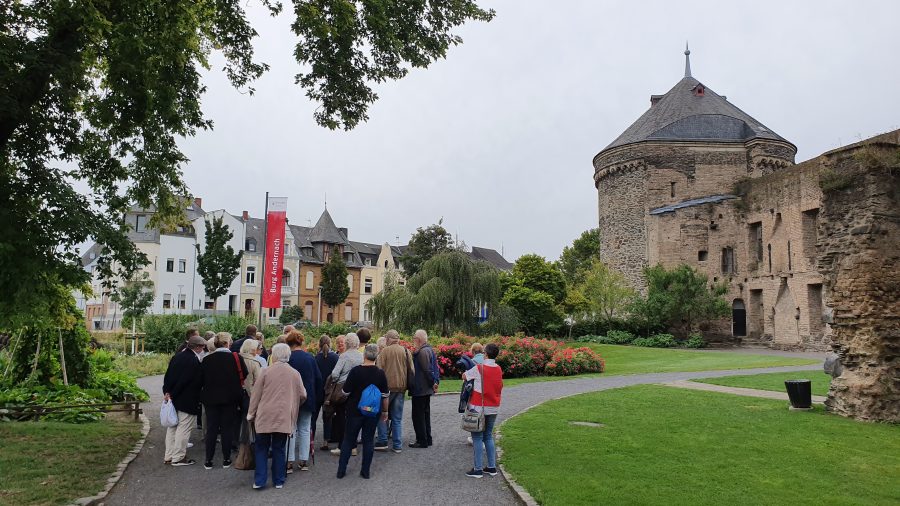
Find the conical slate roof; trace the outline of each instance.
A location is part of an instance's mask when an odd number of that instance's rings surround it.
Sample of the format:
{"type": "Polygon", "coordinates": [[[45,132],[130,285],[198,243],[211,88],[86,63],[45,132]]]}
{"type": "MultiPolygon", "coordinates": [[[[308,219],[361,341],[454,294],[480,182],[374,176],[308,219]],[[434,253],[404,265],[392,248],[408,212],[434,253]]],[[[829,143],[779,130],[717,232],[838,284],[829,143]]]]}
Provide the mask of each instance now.
{"type": "Polygon", "coordinates": [[[652,106],[646,112],[607,147],[603,151],[616,147],[646,141],[688,141],[743,142],[756,138],[787,141],[741,110],[691,76],[687,75],[664,95],[651,97],[652,106]]]}
{"type": "Polygon", "coordinates": [[[345,245],[349,244],[347,240],[335,224],[326,208],[316,224],[310,232],[308,240],[312,243],[324,243],[345,245]]]}

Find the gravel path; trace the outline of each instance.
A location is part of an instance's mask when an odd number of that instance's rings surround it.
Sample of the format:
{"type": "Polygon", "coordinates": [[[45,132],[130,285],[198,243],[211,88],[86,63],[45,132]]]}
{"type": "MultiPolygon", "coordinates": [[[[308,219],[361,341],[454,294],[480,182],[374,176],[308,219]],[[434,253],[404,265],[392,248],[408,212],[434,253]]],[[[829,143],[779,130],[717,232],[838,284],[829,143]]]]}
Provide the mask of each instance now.
{"type": "MultiPolygon", "coordinates": [[[[290,501],[311,501],[322,504],[351,504],[362,500],[373,505],[439,504],[456,505],[469,503],[476,493],[480,504],[515,504],[517,500],[500,476],[474,480],[463,476],[472,464],[471,447],[466,444],[466,434],[459,429],[458,398],[454,394],[432,398],[432,421],[435,446],[428,449],[404,449],[402,454],[376,452],[371,471],[372,480],[358,478],[359,457],[351,459],[347,477],[342,480],[335,479],[338,458],[325,452],[317,452],[316,461],[309,472],[299,472],[289,475],[284,489],[252,490],[252,472],[221,468],[219,459],[214,470],[204,470],[199,430],[191,438],[195,445],[187,454],[199,462],[195,466],[175,468],[163,465],[164,431],[159,425],[158,418],[162,375],[139,379],[139,384],[151,394],[151,401],[143,405],[152,425],[145,446],[104,503],[111,505],[213,504],[251,504],[255,506],[286,503],[290,501]]],[[[504,390],[501,419],[548,400],[574,394],[640,384],[661,383],[708,377],[821,369],[820,365],[736,370],[614,376],[523,384],[504,390]]],[[[404,412],[404,441],[412,440],[411,406],[408,400],[404,412]]]]}

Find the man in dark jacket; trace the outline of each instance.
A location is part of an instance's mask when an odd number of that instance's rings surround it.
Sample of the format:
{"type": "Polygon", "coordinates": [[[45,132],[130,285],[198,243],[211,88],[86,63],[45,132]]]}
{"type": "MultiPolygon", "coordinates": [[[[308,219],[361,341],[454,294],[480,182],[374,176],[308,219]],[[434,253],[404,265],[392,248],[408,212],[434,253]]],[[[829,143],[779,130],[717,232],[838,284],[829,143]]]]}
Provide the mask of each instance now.
{"type": "Polygon", "coordinates": [[[296,437],[289,442],[288,455],[288,473],[293,471],[293,464],[296,458],[296,445],[300,445],[298,466],[301,471],[309,471],[308,462],[309,458],[311,441],[311,427],[314,413],[318,405],[318,401],[324,397],[324,384],[321,373],[314,357],[302,349],[304,337],[300,332],[295,330],[288,335],[286,342],[291,348],[291,355],[288,363],[300,373],[307,395],[306,401],[301,405],[296,426],[296,437]]]}
{"type": "Polygon", "coordinates": [[[194,464],[194,460],[186,458],[187,447],[191,431],[200,412],[201,374],[200,355],[206,348],[206,342],[198,335],[193,335],[188,339],[186,349],[175,354],[170,361],[164,377],[163,390],[166,402],[172,402],[178,414],[178,426],[167,428],[165,443],[165,463],[177,466],[184,466],[194,464]]]}
{"type": "Polygon", "coordinates": [[[428,337],[426,331],[419,329],[414,336],[414,342],[417,349],[414,355],[415,373],[413,384],[410,388],[410,393],[412,400],[412,420],[416,437],[416,441],[408,444],[412,448],[427,448],[433,444],[431,432],[430,409],[430,398],[438,390],[440,375],[439,370],[436,365],[436,358],[433,350],[427,342],[428,337]]]}
{"type": "Polygon", "coordinates": [[[255,325],[248,325],[245,330],[245,335],[242,337],[234,341],[230,347],[230,351],[236,353],[240,353],[241,347],[246,339],[256,339],[256,334],[258,330],[255,325]]]}
{"type": "Polygon", "coordinates": [[[201,401],[207,414],[207,427],[205,439],[206,460],[203,466],[207,469],[212,469],[212,459],[215,452],[217,435],[221,437],[223,460],[223,468],[231,467],[230,454],[232,450],[232,440],[235,434],[235,427],[240,423],[239,414],[239,407],[243,400],[244,390],[242,384],[248,373],[246,365],[237,354],[231,353],[228,346],[231,340],[229,333],[219,332],[214,339],[215,351],[205,356],[201,364],[202,384],[201,401]]]}

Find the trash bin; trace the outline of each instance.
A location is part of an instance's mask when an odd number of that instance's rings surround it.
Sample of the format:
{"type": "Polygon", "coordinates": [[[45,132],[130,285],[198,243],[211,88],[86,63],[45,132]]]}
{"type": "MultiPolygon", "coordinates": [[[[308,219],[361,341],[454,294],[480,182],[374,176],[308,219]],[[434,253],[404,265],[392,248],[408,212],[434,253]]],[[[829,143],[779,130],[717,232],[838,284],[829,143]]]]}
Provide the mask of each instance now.
{"type": "Polygon", "coordinates": [[[788,394],[791,407],[795,409],[810,409],[812,406],[811,381],[807,379],[800,379],[796,380],[785,380],[785,386],[788,394]]]}

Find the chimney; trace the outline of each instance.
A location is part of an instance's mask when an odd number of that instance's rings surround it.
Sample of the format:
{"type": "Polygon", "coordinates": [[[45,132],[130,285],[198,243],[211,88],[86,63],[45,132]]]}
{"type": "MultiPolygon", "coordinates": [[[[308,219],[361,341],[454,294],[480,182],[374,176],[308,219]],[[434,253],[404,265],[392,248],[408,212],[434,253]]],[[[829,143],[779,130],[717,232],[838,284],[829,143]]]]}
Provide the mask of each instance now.
{"type": "Polygon", "coordinates": [[[242,218],[244,222],[249,221],[249,215],[248,211],[244,210],[242,213],[242,218]]]}
{"type": "Polygon", "coordinates": [[[195,207],[202,208],[202,198],[198,197],[195,197],[194,200],[195,207]]]}

